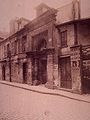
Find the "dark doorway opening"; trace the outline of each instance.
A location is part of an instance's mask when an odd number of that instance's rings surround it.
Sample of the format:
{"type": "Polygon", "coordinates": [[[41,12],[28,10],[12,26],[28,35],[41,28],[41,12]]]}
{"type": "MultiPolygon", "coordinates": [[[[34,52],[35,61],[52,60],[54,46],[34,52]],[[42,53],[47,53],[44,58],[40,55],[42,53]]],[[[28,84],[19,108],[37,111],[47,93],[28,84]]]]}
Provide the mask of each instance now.
{"type": "Polygon", "coordinates": [[[23,63],[23,83],[25,83],[26,85],[27,81],[27,63],[23,63]]]}
{"type": "Polygon", "coordinates": [[[7,79],[5,77],[5,66],[3,64],[2,69],[2,80],[3,80],[7,79]]]}
{"type": "Polygon", "coordinates": [[[45,84],[47,81],[47,51],[46,53],[47,46],[47,42],[45,38],[47,38],[47,33],[46,35],[47,32],[44,33],[46,34],[39,34],[36,38],[36,35],[33,41],[33,46],[32,51],[33,49],[32,58],[32,77],[33,85],[45,84]]]}
{"type": "Polygon", "coordinates": [[[34,59],[32,63],[33,63],[32,66],[33,64],[32,73],[32,77],[33,83],[34,85],[45,84],[47,81],[47,59],[34,59]]]}
{"type": "Polygon", "coordinates": [[[71,89],[72,87],[71,73],[71,66],[70,61],[70,57],[63,57],[65,58],[60,58],[59,60],[59,64],[61,75],[61,87],[64,88],[71,89]]]}
{"type": "Polygon", "coordinates": [[[41,83],[41,84],[45,84],[47,81],[47,60],[40,60],[38,66],[38,78],[41,83]]]}

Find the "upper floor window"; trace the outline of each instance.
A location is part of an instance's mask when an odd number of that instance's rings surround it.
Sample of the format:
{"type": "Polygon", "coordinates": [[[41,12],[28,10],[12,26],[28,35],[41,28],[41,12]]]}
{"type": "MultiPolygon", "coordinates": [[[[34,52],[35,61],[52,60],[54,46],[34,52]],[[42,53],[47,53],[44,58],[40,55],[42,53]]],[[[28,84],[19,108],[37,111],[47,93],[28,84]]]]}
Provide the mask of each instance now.
{"type": "Polygon", "coordinates": [[[67,31],[64,31],[60,33],[61,35],[61,47],[67,47],[67,31]]]}
{"type": "Polygon", "coordinates": [[[10,54],[10,44],[7,44],[7,55],[9,58],[10,54]]]}
{"type": "Polygon", "coordinates": [[[11,45],[11,54],[14,55],[14,42],[12,42],[11,45]]]}
{"type": "Polygon", "coordinates": [[[6,47],[8,46],[4,46],[4,57],[7,57],[7,50],[6,47]]]}
{"type": "Polygon", "coordinates": [[[25,52],[26,50],[26,48],[27,36],[23,36],[22,39],[22,52],[25,52]]]}
{"type": "Polygon", "coordinates": [[[19,53],[18,52],[18,43],[17,39],[14,43],[15,54],[19,53]]]}
{"type": "Polygon", "coordinates": [[[21,51],[21,44],[20,46],[21,42],[21,39],[18,39],[18,53],[22,52],[21,51]]]}

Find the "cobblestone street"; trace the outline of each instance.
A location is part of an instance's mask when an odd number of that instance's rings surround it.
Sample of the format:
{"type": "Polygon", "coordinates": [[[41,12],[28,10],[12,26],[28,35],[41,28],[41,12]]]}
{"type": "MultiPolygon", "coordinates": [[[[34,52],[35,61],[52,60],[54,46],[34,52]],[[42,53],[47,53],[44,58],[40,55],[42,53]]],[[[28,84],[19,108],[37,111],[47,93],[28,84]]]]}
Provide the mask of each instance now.
{"type": "Polygon", "coordinates": [[[6,85],[2,84],[0,84],[0,120],[90,120],[90,103],[87,103],[74,100],[63,97],[51,95],[46,94],[42,94],[38,93],[23,89],[6,85]]]}

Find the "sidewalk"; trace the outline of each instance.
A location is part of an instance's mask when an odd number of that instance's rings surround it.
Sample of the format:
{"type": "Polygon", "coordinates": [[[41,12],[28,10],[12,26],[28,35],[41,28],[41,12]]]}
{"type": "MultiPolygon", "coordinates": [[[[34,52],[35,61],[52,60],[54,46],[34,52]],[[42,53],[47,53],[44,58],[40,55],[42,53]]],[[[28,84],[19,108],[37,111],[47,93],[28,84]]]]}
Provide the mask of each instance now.
{"type": "Polygon", "coordinates": [[[54,89],[49,89],[42,85],[38,86],[29,86],[31,85],[17,83],[4,81],[0,81],[0,84],[3,84],[15,87],[27,90],[34,92],[40,93],[43,94],[56,95],[56,96],[67,97],[65,98],[70,99],[83,102],[90,103],[90,94],[80,95],[81,94],[76,94],[69,92],[61,90],[54,90],[56,89],[52,90],[54,89]]]}

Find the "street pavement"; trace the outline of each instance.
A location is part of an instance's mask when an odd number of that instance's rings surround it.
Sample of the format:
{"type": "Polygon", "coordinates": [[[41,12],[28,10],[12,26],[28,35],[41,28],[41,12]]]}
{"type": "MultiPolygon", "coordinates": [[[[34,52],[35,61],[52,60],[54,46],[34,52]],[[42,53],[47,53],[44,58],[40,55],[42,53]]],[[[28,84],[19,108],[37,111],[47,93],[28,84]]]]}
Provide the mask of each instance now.
{"type": "Polygon", "coordinates": [[[34,87],[26,85],[15,83],[7,84],[4,82],[1,84],[0,82],[0,120],[90,120],[90,100],[89,102],[90,95],[80,95],[67,92],[65,92],[58,90],[50,90],[41,86],[34,86],[34,87]],[[70,96],[71,94],[71,98],[70,96]],[[59,94],[56,94],[57,93],[59,94]]]}

